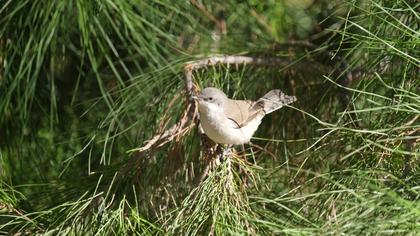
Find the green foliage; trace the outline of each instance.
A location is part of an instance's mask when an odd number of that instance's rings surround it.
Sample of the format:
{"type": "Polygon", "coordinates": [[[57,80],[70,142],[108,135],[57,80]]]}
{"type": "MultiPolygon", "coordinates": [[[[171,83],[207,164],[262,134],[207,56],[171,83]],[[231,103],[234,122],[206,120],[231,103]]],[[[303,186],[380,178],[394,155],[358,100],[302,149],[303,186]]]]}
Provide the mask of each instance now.
{"type": "Polygon", "coordinates": [[[238,175],[235,175],[234,164],[235,159],[228,159],[222,163],[196,188],[192,190],[188,197],[185,198],[175,213],[174,219],[170,218],[169,225],[169,233],[175,235],[197,235],[209,233],[218,235],[223,233],[234,234],[255,234],[255,226],[251,225],[250,218],[253,214],[249,207],[249,203],[244,192],[240,189],[244,184],[238,175]]]}
{"type": "Polygon", "coordinates": [[[416,1],[306,1],[212,1],[95,1],[21,1],[5,0],[0,5],[0,234],[117,235],[201,235],[244,234],[330,235],[390,234],[415,235],[420,231],[419,184],[420,124],[418,7],[416,1]],[[196,127],[176,137],[169,143],[144,153],[137,152],[154,135],[167,129],[180,120],[186,107],[183,68],[185,63],[214,54],[242,54],[280,58],[289,64],[284,67],[263,67],[218,65],[194,72],[194,81],[199,87],[214,86],[222,88],[229,96],[239,99],[256,99],[272,88],[279,88],[298,97],[299,101],[265,118],[251,143],[228,159],[207,160],[196,127]]]}

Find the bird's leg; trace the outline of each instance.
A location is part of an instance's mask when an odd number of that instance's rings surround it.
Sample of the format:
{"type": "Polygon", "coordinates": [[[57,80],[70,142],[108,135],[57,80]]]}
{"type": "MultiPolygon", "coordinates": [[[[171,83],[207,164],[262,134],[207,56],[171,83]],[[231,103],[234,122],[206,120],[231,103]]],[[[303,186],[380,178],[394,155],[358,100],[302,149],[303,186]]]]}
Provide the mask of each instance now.
{"type": "Polygon", "coordinates": [[[220,148],[221,150],[221,152],[219,152],[218,157],[221,163],[222,162],[223,162],[225,157],[231,155],[232,153],[232,149],[233,145],[229,144],[228,145],[224,145],[222,150],[222,148],[220,148]]]}
{"type": "Polygon", "coordinates": [[[223,145],[221,144],[217,144],[215,151],[216,156],[219,156],[223,154],[224,148],[223,150],[223,145]]]}
{"type": "Polygon", "coordinates": [[[233,146],[232,144],[228,144],[227,146],[226,144],[224,151],[223,150],[223,155],[226,156],[232,154],[232,150],[233,146]]]}

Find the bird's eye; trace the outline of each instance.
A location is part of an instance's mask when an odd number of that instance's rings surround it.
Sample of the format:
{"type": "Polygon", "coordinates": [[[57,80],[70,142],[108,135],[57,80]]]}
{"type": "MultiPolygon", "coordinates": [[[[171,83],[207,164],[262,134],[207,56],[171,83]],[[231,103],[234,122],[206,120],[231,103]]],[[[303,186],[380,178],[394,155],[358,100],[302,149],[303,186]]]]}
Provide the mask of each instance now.
{"type": "Polygon", "coordinates": [[[214,99],[211,97],[208,98],[210,101],[214,99]]]}

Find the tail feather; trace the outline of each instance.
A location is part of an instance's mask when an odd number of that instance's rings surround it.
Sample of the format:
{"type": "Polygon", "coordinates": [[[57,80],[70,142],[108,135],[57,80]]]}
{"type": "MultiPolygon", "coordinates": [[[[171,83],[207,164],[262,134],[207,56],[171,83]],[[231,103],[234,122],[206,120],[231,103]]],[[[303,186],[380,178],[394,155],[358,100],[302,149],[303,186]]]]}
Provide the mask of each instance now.
{"type": "Polygon", "coordinates": [[[285,94],[280,90],[279,89],[275,89],[275,90],[270,91],[257,101],[263,108],[265,113],[268,114],[276,110],[281,108],[283,106],[292,103],[297,100],[295,96],[289,96],[285,94]]]}

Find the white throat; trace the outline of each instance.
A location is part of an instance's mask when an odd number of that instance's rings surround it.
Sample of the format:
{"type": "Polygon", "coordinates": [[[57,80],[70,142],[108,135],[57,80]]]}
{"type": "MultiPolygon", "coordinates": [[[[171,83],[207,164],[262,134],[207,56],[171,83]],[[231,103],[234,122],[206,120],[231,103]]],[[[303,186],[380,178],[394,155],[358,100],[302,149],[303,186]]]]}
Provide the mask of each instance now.
{"type": "Polygon", "coordinates": [[[214,103],[204,102],[203,103],[199,103],[198,106],[200,113],[201,116],[205,116],[208,117],[216,115],[220,115],[223,114],[224,116],[224,108],[214,103]]]}

